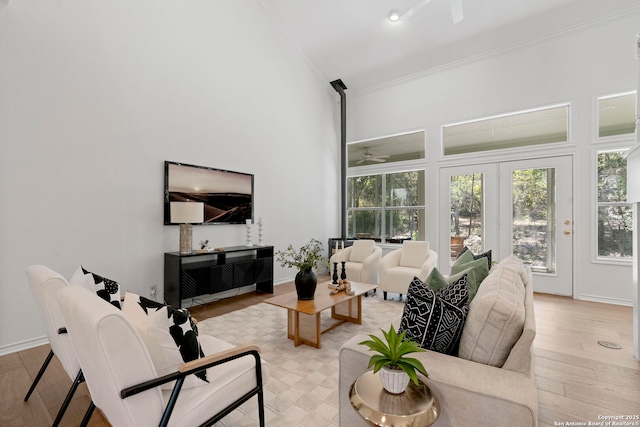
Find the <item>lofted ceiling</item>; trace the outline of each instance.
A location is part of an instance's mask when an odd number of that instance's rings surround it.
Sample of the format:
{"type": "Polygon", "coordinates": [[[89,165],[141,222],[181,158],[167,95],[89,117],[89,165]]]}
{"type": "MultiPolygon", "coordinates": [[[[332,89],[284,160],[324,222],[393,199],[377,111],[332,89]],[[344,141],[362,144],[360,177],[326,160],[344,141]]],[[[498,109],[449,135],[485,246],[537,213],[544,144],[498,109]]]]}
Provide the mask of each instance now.
{"type": "Polygon", "coordinates": [[[396,9],[402,14],[423,1],[415,0],[260,0],[275,20],[299,48],[327,82],[340,78],[352,92],[366,89],[475,57],[505,50],[527,43],[559,34],[601,21],[612,19],[640,10],[639,0],[462,0],[463,20],[454,25],[449,0],[431,0],[411,16],[394,23],[386,19],[390,10],[396,9]]]}

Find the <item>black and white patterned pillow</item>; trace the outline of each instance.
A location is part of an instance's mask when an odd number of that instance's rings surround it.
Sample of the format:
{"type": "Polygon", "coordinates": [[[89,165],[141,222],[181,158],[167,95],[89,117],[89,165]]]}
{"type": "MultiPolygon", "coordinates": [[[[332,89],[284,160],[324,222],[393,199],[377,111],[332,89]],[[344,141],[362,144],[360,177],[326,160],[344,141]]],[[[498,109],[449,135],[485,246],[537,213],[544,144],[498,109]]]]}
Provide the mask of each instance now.
{"type": "MultiPolygon", "coordinates": [[[[125,298],[123,309],[124,314],[134,325],[142,337],[148,349],[157,372],[160,376],[175,372],[176,368],[183,363],[195,360],[205,356],[199,344],[197,326],[187,310],[176,308],[127,292],[125,298]]],[[[206,370],[186,378],[183,388],[193,387],[203,385],[207,382],[206,370]]],[[[169,390],[174,386],[170,383],[162,387],[169,390]]]]}
{"type": "Polygon", "coordinates": [[[79,285],[84,287],[95,293],[103,299],[119,309],[121,308],[120,299],[120,287],[119,283],[113,280],[109,279],[88,271],[84,267],[80,266],[73,275],[69,281],[73,285],[79,285]]]}
{"type": "Polygon", "coordinates": [[[468,311],[468,301],[467,276],[465,274],[445,287],[437,290],[432,290],[416,276],[410,284],[398,334],[406,330],[406,337],[416,342],[423,348],[451,355],[457,355],[459,343],[468,311]]]}

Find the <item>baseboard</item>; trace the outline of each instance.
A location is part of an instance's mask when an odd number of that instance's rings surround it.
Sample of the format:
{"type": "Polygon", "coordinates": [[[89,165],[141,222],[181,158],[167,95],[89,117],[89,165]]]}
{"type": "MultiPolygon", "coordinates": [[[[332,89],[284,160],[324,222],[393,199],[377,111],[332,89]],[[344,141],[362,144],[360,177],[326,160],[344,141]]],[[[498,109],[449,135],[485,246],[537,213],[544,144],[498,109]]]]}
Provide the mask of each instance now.
{"type": "Polygon", "coordinates": [[[589,295],[582,294],[576,297],[576,299],[593,302],[603,303],[607,304],[627,306],[633,306],[633,302],[629,300],[613,298],[607,298],[599,296],[589,295]]]}
{"type": "Polygon", "coordinates": [[[2,356],[13,353],[37,347],[41,345],[48,344],[49,342],[46,336],[39,337],[8,345],[0,347],[0,356],[2,356]]]}

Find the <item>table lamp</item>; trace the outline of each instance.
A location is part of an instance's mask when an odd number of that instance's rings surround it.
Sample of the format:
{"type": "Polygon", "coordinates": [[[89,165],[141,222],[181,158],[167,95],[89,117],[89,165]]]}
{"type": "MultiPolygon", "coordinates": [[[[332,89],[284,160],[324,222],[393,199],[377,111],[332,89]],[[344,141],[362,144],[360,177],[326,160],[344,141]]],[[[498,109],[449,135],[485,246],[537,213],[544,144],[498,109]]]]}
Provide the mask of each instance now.
{"type": "Polygon", "coordinates": [[[204,203],[200,202],[170,202],[170,217],[171,223],[180,224],[180,255],[187,255],[192,253],[192,223],[202,223],[204,220],[204,203]]]}

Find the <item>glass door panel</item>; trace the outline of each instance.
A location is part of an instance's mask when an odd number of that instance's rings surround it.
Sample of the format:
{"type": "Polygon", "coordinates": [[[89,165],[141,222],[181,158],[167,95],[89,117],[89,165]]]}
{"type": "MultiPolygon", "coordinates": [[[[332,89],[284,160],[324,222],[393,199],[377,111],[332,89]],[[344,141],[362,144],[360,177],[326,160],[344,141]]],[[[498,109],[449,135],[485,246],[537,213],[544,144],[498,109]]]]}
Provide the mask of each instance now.
{"type": "Polygon", "coordinates": [[[440,172],[440,224],[448,224],[447,229],[443,228],[438,240],[439,266],[439,270],[446,273],[464,246],[468,247],[473,253],[480,253],[492,249],[495,260],[499,256],[498,225],[498,181],[497,164],[490,164],[443,168],[440,172]]]}
{"type": "Polygon", "coordinates": [[[517,256],[530,266],[534,275],[534,291],[562,295],[573,295],[573,227],[572,204],[573,195],[572,172],[572,160],[570,156],[535,159],[500,163],[500,251],[502,258],[511,255],[517,256]]]}
{"type": "Polygon", "coordinates": [[[512,208],[512,253],[531,266],[534,271],[554,274],[556,270],[555,219],[555,208],[556,204],[555,193],[555,168],[513,169],[511,178],[512,186],[511,192],[512,208]]]}
{"type": "Polygon", "coordinates": [[[452,263],[465,245],[474,253],[481,253],[483,248],[482,242],[483,228],[483,187],[484,173],[474,173],[472,174],[455,174],[450,176],[450,204],[451,208],[450,217],[450,239],[451,243],[450,252],[450,256],[452,263]]]}

